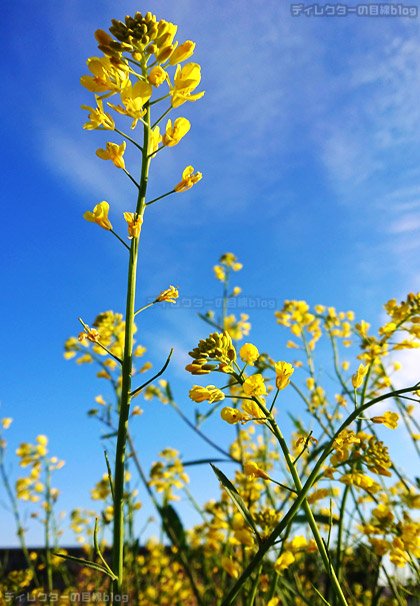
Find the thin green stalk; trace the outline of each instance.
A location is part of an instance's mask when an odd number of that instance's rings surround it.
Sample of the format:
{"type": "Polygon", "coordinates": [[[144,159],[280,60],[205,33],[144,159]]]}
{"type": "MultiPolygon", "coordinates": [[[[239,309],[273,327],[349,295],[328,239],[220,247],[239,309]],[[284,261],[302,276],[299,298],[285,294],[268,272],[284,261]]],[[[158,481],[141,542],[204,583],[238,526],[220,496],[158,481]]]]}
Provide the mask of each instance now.
{"type": "Polygon", "coordinates": [[[156,198],[146,203],[146,206],[150,205],[176,192],[175,191],[175,190],[171,190],[171,191],[156,198]]]}
{"type": "MultiPolygon", "coordinates": [[[[112,568],[114,573],[117,577],[113,584],[114,604],[119,603],[122,598],[123,580],[123,556],[124,534],[123,514],[124,506],[124,479],[126,446],[131,395],[133,340],[133,329],[135,309],[135,293],[139,238],[132,238],[131,242],[128,277],[125,323],[125,337],[122,370],[122,381],[117,444],[116,451],[114,481],[114,516],[113,539],[112,568]]],[[[145,121],[140,184],[136,210],[136,215],[143,216],[144,211],[150,161],[148,157],[150,138],[150,109],[147,105],[145,121]]]]}
{"type": "Polygon", "coordinates": [[[134,462],[143,483],[157,511],[161,517],[163,525],[167,533],[168,537],[177,549],[175,556],[183,567],[190,582],[192,590],[199,606],[204,606],[203,599],[198,589],[193,570],[188,559],[187,554],[176,538],[167,526],[162,515],[162,509],[159,505],[151,488],[150,487],[139,460],[129,431],[127,434],[127,439],[134,462]]]}
{"type": "Polygon", "coordinates": [[[130,250],[130,248],[127,243],[122,240],[122,239],[115,231],[111,229],[112,230],[108,230],[129,250],[130,250]]]}

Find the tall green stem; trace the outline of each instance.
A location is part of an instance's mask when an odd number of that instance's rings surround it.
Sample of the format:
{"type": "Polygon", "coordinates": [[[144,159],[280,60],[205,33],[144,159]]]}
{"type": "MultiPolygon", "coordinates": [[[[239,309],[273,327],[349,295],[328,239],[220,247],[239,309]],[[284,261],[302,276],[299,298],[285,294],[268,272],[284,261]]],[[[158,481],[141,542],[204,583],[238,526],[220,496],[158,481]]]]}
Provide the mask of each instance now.
{"type": "MultiPolygon", "coordinates": [[[[112,568],[117,578],[114,582],[114,604],[120,603],[123,586],[123,557],[124,535],[123,513],[124,507],[124,474],[129,414],[131,395],[133,340],[133,329],[135,310],[135,296],[139,238],[132,238],[131,243],[128,276],[125,323],[125,337],[122,370],[122,381],[118,432],[115,463],[114,486],[114,518],[112,568]]],[[[136,209],[136,215],[143,217],[150,161],[149,155],[150,137],[150,109],[148,106],[145,119],[140,185],[136,209]]]]}

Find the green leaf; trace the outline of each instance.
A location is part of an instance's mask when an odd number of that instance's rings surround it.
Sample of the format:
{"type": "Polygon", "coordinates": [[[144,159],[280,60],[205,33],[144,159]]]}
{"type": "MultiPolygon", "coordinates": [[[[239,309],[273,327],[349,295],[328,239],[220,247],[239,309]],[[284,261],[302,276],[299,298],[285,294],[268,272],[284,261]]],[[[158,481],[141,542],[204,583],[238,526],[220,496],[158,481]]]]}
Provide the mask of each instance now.
{"type": "Polygon", "coordinates": [[[113,432],[111,433],[102,435],[101,438],[101,439],[105,439],[118,436],[118,432],[113,432]]]}
{"type": "Polygon", "coordinates": [[[228,459],[224,459],[220,458],[221,459],[217,459],[211,458],[213,459],[199,459],[185,462],[183,461],[182,463],[184,467],[187,466],[206,464],[210,463],[211,464],[214,462],[221,462],[232,463],[232,461],[228,459]]]}
{"type": "Polygon", "coordinates": [[[258,530],[252,516],[247,507],[241,496],[235,487],[230,481],[223,473],[223,472],[216,467],[210,463],[211,466],[219,481],[220,481],[227,493],[234,502],[239,511],[249,526],[252,528],[256,535],[259,544],[261,544],[261,539],[259,535],[258,530]]]}
{"type": "Polygon", "coordinates": [[[65,554],[53,553],[53,555],[60,557],[67,560],[73,561],[83,566],[86,566],[106,574],[113,580],[117,580],[118,577],[111,571],[107,569],[99,564],[90,561],[65,554]]]}
{"type": "Polygon", "coordinates": [[[159,511],[163,521],[165,530],[174,545],[182,548],[186,546],[186,541],[185,532],[181,521],[176,511],[171,504],[165,506],[159,507],[159,511]]]}

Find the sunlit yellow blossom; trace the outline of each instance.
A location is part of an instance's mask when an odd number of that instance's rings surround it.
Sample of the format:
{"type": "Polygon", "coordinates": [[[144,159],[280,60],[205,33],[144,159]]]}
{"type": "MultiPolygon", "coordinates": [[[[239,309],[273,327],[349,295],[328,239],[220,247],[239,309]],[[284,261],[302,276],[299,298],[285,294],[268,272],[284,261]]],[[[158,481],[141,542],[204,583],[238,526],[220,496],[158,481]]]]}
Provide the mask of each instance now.
{"type": "Polygon", "coordinates": [[[261,374],[256,374],[246,379],[243,385],[243,390],[246,395],[250,396],[254,396],[267,395],[266,384],[265,386],[264,380],[261,374]]]}
{"type": "Polygon", "coordinates": [[[212,385],[205,387],[194,385],[189,392],[190,399],[197,403],[200,403],[207,400],[211,403],[217,402],[223,400],[225,397],[224,393],[219,389],[212,385]]]}
{"type": "Polygon", "coordinates": [[[296,536],[287,544],[288,548],[292,549],[297,551],[303,548],[308,546],[308,542],[304,536],[298,535],[300,536],[296,536]]]}
{"type": "Polygon", "coordinates": [[[265,416],[263,412],[259,407],[257,403],[251,400],[243,400],[241,406],[244,412],[248,415],[259,424],[264,424],[266,420],[265,416]]]}
{"type": "Polygon", "coordinates": [[[194,51],[195,45],[192,41],[186,41],[177,47],[173,52],[170,57],[169,62],[170,65],[175,65],[182,62],[187,59],[192,55],[194,51]]]}
{"type": "Polygon", "coordinates": [[[242,291],[242,289],[241,288],[236,286],[235,288],[234,286],[231,296],[234,297],[238,296],[242,291]]]}
{"type": "Polygon", "coordinates": [[[367,333],[370,327],[370,324],[362,320],[361,322],[356,324],[355,327],[356,329],[363,338],[365,338],[367,337],[367,333]]]}
{"type": "Polygon", "coordinates": [[[234,424],[245,421],[249,419],[249,417],[240,411],[236,409],[230,407],[226,407],[221,410],[221,418],[230,424],[234,424]]]}
{"type": "Polygon", "coordinates": [[[255,361],[259,358],[259,352],[257,348],[253,344],[249,343],[245,343],[241,348],[239,352],[239,355],[242,361],[252,366],[253,366],[255,361]]]}
{"type": "Polygon", "coordinates": [[[111,379],[111,375],[105,370],[98,371],[96,376],[99,378],[111,379]]]}
{"type": "Polygon", "coordinates": [[[151,131],[150,140],[150,153],[151,157],[155,156],[158,149],[159,144],[162,140],[162,137],[160,133],[160,129],[158,125],[151,131]]]}
{"type": "Polygon", "coordinates": [[[121,88],[128,79],[128,66],[123,62],[112,61],[107,57],[98,58],[94,57],[88,59],[87,64],[93,76],[81,76],[80,83],[91,92],[98,93],[110,92],[113,93],[120,92],[121,88]]]}
{"type": "Polygon", "coordinates": [[[112,230],[112,226],[108,218],[109,205],[105,200],[95,206],[92,212],[88,211],[84,213],[83,217],[86,221],[97,223],[101,227],[107,230],[112,230]]]}
{"type": "Polygon", "coordinates": [[[186,101],[195,101],[201,98],[204,94],[204,92],[195,94],[191,94],[199,84],[201,80],[201,69],[199,65],[195,63],[186,63],[183,68],[179,65],[177,67],[174,78],[174,86],[170,86],[172,99],[171,102],[172,107],[178,107],[186,101]]]}
{"type": "Polygon", "coordinates": [[[187,134],[190,129],[190,122],[186,118],[180,117],[175,120],[173,126],[170,118],[167,122],[166,129],[166,133],[162,136],[162,144],[168,147],[174,146],[187,134]]]}
{"type": "Polygon", "coordinates": [[[383,415],[370,418],[373,423],[383,424],[387,427],[391,429],[397,429],[399,417],[398,413],[387,411],[383,415]]]}
{"type": "Polygon", "coordinates": [[[177,287],[170,286],[169,288],[161,292],[159,296],[156,298],[154,302],[166,302],[175,303],[179,295],[177,287]]]}
{"type": "Polygon", "coordinates": [[[90,112],[88,118],[89,116],[89,121],[84,124],[83,128],[87,130],[91,130],[95,129],[102,130],[115,130],[115,123],[111,115],[103,110],[103,104],[101,100],[97,98],[97,107],[93,108],[89,106],[82,105],[81,108],[90,112]]]}
{"type": "Polygon", "coordinates": [[[96,343],[99,341],[100,336],[99,332],[95,329],[92,329],[85,325],[85,331],[80,333],[79,332],[78,339],[80,341],[84,341],[82,340],[86,339],[91,342],[96,343]]]}
{"type": "Polygon", "coordinates": [[[130,239],[139,237],[143,220],[142,216],[138,215],[135,215],[135,213],[128,212],[124,212],[123,214],[126,221],[128,225],[128,238],[130,239]]]}
{"type": "Polygon", "coordinates": [[[225,271],[223,267],[219,265],[215,265],[213,268],[213,270],[215,274],[216,279],[221,280],[219,281],[224,282],[226,276],[225,271]]]}
{"type": "Polygon", "coordinates": [[[187,166],[183,172],[182,177],[182,181],[175,186],[174,189],[175,192],[180,193],[186,191],[192,187],[196,183],[202,179],[202,173],[198,172],[194,174],[194,168],[191,166],[187,166]]]}
{"type": "Polygon", "coordinates": [[[359,388],[363,383],[365,377],[367,373],[369,368],[368,366],[364,367],[363,364],[360,364],[359,368],[356,373],[353,374],[352,379],[352,384],[354,388],[355,389],[359,388]]]}
{"type": "Polygon", "coordinates": [[[46,446],[48,443],[48,439],[46,435],[41,434],[36,437],[36,441],[43,446],[46,446]]]}
{"type": "Polygon", "coordinates": [[[282,553],[276,561],[274,565],[274,570],[278,573],[286,569],[295,561],[295,557],[292,553],[287,551],[287,552],[282,553]]]}
{"type": "Polygon", "coordinates": [[[290,378],[294,371],[292,364],[282,361],[275,363],[276,379],[276,385],[279,390],[281,390],[288,386],[290,382],[290,378]]]}
{"type": "Polygon", "coordinates": [[[1,421],[2,426],[4,429],[8,429],[10,426],[13,420],[12,418],[3,418],[1,421]]]}
{"type": "Polygon", "coordinates": [[[125,163],[123,157],[126,147],[126,143],[125,141],[120,145],[109,142],[106,143],[106,149],[101,149],[101,148],[96,151],[96,155],[100,158],[104,160],[112,160],[113,164],[118,168],[125,169],[125,163]]]}
{"type": "Polygon", "coordinates": [[[309,504],[313,504],[319,500],[321,500],[330,494],[329,490],[325,488],[321,488],[316,490],[312,493],[307,496],[307,501],[309,504]]]}
{"type": "Polygon", "coordinates": [[[266,479],[270,479],[270,477],[268,473],[258,467],[258,465],[253,461],[247,461],[244,465],[243,469],[243,473],[248,476],[252,479],[256,477],[266,479]]]}
{"type": "Polygon", "coordinates": [[[166,79],[168,75],[166,71],[159,65],[157,65],[151,69],[149,73],[148,78],[149,83],[153,85],[155,87],[159,87],[166,79]]]}
{"type": "Polygon", "coordinates": [[[231,558],[224,556],[221,560],[221,565],[224,570],[231,576],[234,578],[238,578],[239,577],[240,567],[238,563],[237,562],[233,562],[231,558]]]}
{"type": "Polygon", "coordinates": [[[149,84],[141,80],[136,81],[133,86],[128,79],[124,84],[121,90],[121,98],[124,108],[120,106],[116,106],[109,103],[110,107],[119,113],[133,118],[131,128],[134,129],[138,121],[145,115],[146,111],[143,107],[144,105],[149,99],[152,93],[152,86],[149,84]]]}

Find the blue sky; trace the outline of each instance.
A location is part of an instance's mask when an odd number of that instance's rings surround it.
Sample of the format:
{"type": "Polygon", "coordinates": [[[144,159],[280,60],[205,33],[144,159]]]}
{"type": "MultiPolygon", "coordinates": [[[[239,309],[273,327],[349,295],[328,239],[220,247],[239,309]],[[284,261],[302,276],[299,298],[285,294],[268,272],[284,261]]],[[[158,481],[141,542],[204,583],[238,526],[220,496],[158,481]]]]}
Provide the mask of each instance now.
{"type": "MultiPolygon", "coordinates": [[[[123,173],[94,155],[107,139],[102,133],[83,131],[86,114],[79,105],[93,103],[93,96],[79,85],[80,76],[87,73],[86,58],[97,54],[94,30],[109,28],[110,19],[148,10],[178,25],[177,39],[196,41],[194,60],[202,65],[202,100],[177,110],[191,121],[191,131],[177,147],[160,153],[152,167],[150,198],[166,192],[177,182],[184,167],[190,164],[203,173],[203,180],[187,193],[177,195],[149,208],[142,233],[138,300],[146,299],[173,283],[184,296],[219,296],[211,270],[222,252],[233,251],[245,267],[235,278],[247,296],[275,299],[279,309],[284,299],[304,299],[355,311],[358,317],[379,325],[385,300],[419,290],[420,258],[420,52],[418,19],[345,17],[341,19],[290,17],[289,3],[267,0],[238,5],[235,1],[204,3],[192,0],[150,2],[73,0],[63,3],[47,0],[40,5],[25,0],[5,6],[2,24],[3,128],[1,196],[3,201],[1,256],[3,337],[0,417],[15,418],[8,432],[11,458],[19,441],[33,441],[38,433],[48,434],[52,453],[66,460],[66,467],[57,472],[55,484],[62,490],[58,510],[90,505],[88,492],[104,471],[98,425],[85,414],[103,387],[89,367],[80,368],[62,358],[63,341],[79,332],[78,316],[90,323],[101,310],[123,311],[126,274],[125,255],[112,236],[84,221],[81,215],[102,200],[109,200],[116,229],[123,233],[121,213],[134,205],[134,189],[123,173]]],[[[174,385],[179,406],[193,414],[187,395],[192,380],[183,370],[188,352],[207,331],[191,309],[153,309],[142,323],[137,340],[147,348],[156,369],[175,346],[174,360],[166,376],[174,385]]],[[[171,412],[156,403],[146,404],[133,429],[146,467],[167,444],[191,458],[201,446],[171,412]]],[[[250,310],[253,331],[250,339],[277,359],[286,359],[288,334],[277,328],[271,311],[250,310]]],[[[38,543],[41,530],[32,527],[27,542],[38,543]]],[[[1,543],[16,544],[11,524],[1,543]]],[[[404,380],[412,378],[414,364],[408,360],[404,380]]],[[[206,493],[196,472],[198,490],[206,493]]]]}

